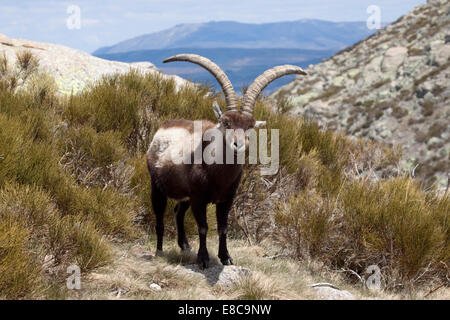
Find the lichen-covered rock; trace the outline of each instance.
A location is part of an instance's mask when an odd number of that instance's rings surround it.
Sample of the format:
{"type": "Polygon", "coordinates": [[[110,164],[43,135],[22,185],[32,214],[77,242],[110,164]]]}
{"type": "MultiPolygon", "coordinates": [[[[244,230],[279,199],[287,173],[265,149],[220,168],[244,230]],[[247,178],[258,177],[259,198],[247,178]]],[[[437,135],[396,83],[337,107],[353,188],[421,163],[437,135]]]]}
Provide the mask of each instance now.
{"type": "Polygon", "coordinates": [[[385,52],[381,67],[381,72],[393,73],[397,72],[398,68],[403,64],[408,55],[408,49],[404,47],[392,47],[394,48],[390,48],[385,52]]]}
{"type": "Polygon", "coordinates": [[[430,0],[427,4],[421,5],[394,23],[379,31],[373,36],[337,54],[333,57],[308,69],[308,76],[298,78],[270,96],[276,100],[281,97],[291,97],[292,115],[304,115],[315,120],[323,127],[346,132],[347,134],[370,138],[388,145],[400,145],[403,149],[403,157],[401,164],[404,170],[414,170],[415,175],[445,190],[449,181],[450,163],[448,155],[450,148],[450,82],[450,0],[430,0]]]}

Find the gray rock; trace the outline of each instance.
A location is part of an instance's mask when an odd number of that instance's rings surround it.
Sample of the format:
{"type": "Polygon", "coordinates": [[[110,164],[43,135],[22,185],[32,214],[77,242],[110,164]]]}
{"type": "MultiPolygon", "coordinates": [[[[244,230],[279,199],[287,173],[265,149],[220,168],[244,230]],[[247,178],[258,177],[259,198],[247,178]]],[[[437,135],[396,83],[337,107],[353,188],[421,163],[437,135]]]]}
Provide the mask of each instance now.
{"type": "MultiPolygon", "coordinates": [[[[379,142],[402,146],[404,159],[412,158],[416,159],[413,167],[418,163],[432,170],[421,170],[422,174],[429,172],[430,176],[420,176],[419,178],[435,178],[440,181],[447,178],[446,167],[437,165],[444,159],[450,137],[441,135],[442,141],[438,142],[434,139],[430,141],[424,138],[428,131],[439,123],[443,119],[447,119],[450,113],[450,87],[447,82],[450,77],[450,68],[441,67],[450,60],[450,37],[448,33],[448,13],[450,13],[450,1],[440,1],[436,0],[420,6],[400,20],[350,49],[337,55],[323,63],[310,67],[308,73],[313,76],[304,77],[287,86],[293,94],[307,87],[313,88],[304,94],[293,98],[297,105],[292,111],[292,115],[306,116],[319,123],[322,128],[330,128],[350,133],[355,137],[367,137],[379,142]],[[324,99],[318,99],[332,84],[344,87],[339,92],[324,99]],[[430,12],[439,11],[430,17],[430,12]],[[423,18],[427,19],[428,23],[423,24],[423,18]]],[[[408,167],[402,167],[401,170],[408,170],[408,167]]],[[[394,168],[390,174],[396,174],[394,168]]]]}
{"type": "MultiPolygon", "coordinates": [[[[40,61],[40,71],[49,73],[54,77],[59,93],[64,94],[78,93],[91,83],[99,79],[104,75],[117,73],[122,74],[134,69],[141,73],[159,73],[155,66],[148,62],[128,63],[106,60],[96,57],[84,52],[60,45],[32,41],[19,39],[11,39],[0,33],[0,53],[6,55],[7,59],[13,63],[16,58],[16,52],[26,49],[31,51],[40,61]]],[[[169,76],[162,74],[163,77],[172,78],[179,87],[189,82],[177,76],[169,76]]]]}
{"type": "Polygon", "coordinates": [[[349,292],[345,290],[341,290],[335,286],[331,284],[327,283],[317,283],[319,284],[314,284],[310,286],[315,290],[315,291],[318,298],[322,300],[355,300],[355,297],[349,292]]]}
{"type": "Polygon", "coordinates": [[[408,49],[404,47],[395,47],[388,49],[385,54],[382,62],[381,69],[382,72],[395,73],[397,70],[403,63],[408,55],[408,49]]]}
{"type": "Polygon", "coordinates": [[[187,265],[184,267],[191,272],[200,276],[206,279],[211,286],[218,285],[224,287],[229,287],[244,277],[251,274],[251,270],[243,267],[232,265],[228,266],[218,265],[212,265],[208,268],[203,270],[199,268],[197,264],[187,265]]]}
{"type": "Polygon", "coordinates": [[[157,291],[161,291],[162,290],[161,286],[160,286],[157,284],[155,283],[153,283],[149,285],[150,289],[157,291]]]}

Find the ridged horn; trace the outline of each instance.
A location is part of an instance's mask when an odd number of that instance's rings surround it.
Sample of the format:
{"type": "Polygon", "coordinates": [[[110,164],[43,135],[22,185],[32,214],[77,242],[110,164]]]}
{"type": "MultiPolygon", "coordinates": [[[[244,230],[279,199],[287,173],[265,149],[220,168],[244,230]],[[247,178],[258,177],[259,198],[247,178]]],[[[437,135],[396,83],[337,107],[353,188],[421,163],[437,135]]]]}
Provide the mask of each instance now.
{"type": "Polygon", "coordinates": [[[237,111],[237,99],[236,94],[230,81],[227,76],[221,68],[216,64],[210,60],[206,58],[199,55],[193,54],[179,54],[164,60],[163,63],[166,63],[176,61],[184,61],[193,63],[198,65],[204,68],[210,72],[214,76],[221,86],[225,96],[227,107],[227,111],[237,111]]]}
{"type": "Polygon", "coordinates": [[[254,80],[254,82],[249,86],[243,99],[241,110],[244,114],[245,113],[252,115],[255,102],[257,98],[264,88],[266,88],[270,83],[279,78],[286,75],[295,74],[308,75],[302,68],[292,65],[281,65],[268,70],[254,80]]]}

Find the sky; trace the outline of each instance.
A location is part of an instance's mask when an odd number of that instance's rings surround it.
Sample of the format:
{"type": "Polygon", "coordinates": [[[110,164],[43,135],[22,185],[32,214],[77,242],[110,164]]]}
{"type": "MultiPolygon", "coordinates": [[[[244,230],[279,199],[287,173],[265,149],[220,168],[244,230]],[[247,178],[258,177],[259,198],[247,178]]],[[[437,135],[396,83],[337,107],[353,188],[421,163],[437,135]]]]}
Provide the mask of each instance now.
{"type": "Polygon", "coordinates": [[[334,21],[366,21],[370,15],[366,9],[372,5],[380,6],[382,22],[391,22],[410,11],[416,6],[426,2],[426,0],[256,0],[228,0],[224,1],[200,0],[80,0],[67,1],[46,0],[0,0],[0,32],[12,38],[19,38],[61,44],[91,53],[100,47],[112,45],[118,42],[144,34],[163,30],[178,24],[214,21],[236,21],[250,23],[258,23],[299,20],[304,19],[318,19],[334,21]]]}

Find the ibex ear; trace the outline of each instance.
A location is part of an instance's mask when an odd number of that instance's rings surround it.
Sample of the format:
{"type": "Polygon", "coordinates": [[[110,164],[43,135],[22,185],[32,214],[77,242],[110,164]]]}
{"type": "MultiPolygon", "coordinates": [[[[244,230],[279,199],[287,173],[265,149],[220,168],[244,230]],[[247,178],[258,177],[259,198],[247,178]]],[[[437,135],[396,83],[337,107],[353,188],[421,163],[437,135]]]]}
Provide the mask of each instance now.
{"type": "Polygon", "coordinates": [[[254,128],[260,128],[266,126],[266,121],[256,121],[254,128]]]}
{"type": "Polygon", "coordinates": [[[213,104],[213,110],[215,115],[218,120],[222,117],[223,112],[218,103],[216,102],[218,101],[214,101],[213,104]]]}

